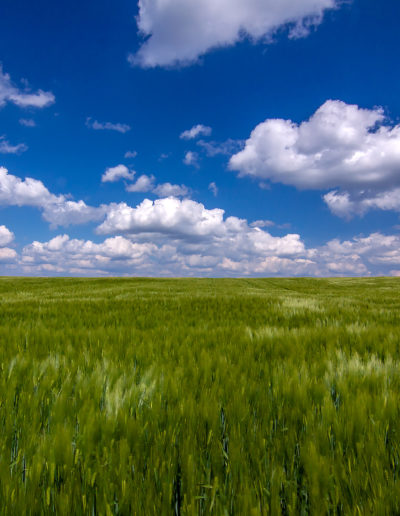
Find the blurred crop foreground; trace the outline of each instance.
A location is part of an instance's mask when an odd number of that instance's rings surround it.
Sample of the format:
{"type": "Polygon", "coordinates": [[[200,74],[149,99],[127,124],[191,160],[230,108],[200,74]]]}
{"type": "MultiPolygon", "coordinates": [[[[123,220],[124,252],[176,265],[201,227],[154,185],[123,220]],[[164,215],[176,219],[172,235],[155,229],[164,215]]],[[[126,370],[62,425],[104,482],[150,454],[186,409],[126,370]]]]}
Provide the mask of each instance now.
{"type": "Polygon", "coordinates": [[[38,279],[2,278],[0,286],[0,514],[183,515],[400,514],[400,292],[398,279],[162,279],[38,279]]]}

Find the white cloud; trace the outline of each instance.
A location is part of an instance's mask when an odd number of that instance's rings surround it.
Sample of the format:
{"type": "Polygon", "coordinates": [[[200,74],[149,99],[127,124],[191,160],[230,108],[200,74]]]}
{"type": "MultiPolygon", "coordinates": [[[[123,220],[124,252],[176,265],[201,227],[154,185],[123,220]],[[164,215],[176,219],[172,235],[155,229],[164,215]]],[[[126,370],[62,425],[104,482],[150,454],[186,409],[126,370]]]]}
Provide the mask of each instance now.
{"type": "MultiPolygon", "coordinates": [[[[208,210],[202,205],[193,201],[182,201],[162,199],[153,203],[146,200],[135,209],[122,205],[116,205],[115,210],[101,227],[99,232],[115,231],[125,233],[131,238],[150,239],[154,243],[173,246],[178,256],[183,255],[186,266],[198,268],[199,263],[213,263],[211,270],[219,274],[225,271],[230,273],[260,275],[265,274],[289,275],[307,274],[324,276],[331,275],[367,275],[371,271],[382,272],[378,267],[400,265],[400,237],[373,234],[368,237],[357,237],[349,241],[341,242],[334,239],[318,249],[306,249],[298,234],[289,234],[282,237],[274,237],[258,227],[250,227],[245,220],[234,217],[223,218],[223,210],[208,210]]],[[[256,221],[258,225],[271,226],[270,221],[256,221]]]]}
{"type": "Polygon", "coordinates": [[[247,38],[253,41],[267,41],[280,27],[290,24],[289,37],[301,37],[308,34],[310,27],[320,23],[325,10],[337,6],[336,0],[216,0],[200,0],[189,2],[185,0],[139,0],[139,13],[137,21],[140,34],[147,38],[137,53],[128,57],[131,64],[146,67],[181,65],[188,65],[213,48],[229,46],[247,38]]]}
{"type": "Polygon", "coordinates": [[[356,237],[351,240],[343,241],[336,239],[329,242],[321,248],[321,255],[328,263],[328,267],[334,272],[341,267],[343,271],[347,266],[346,272],[351,272],[352,269],[359,269],[360,274],[365,274],[367,270],[372,269],[374,273],[387,275],[391,273],[390,268],[394,266],[400,266],[400,236],[396,235],[387,235],[377,232],[365,237],[356,237]]]}
{"type": "Polygon", "coordinates": [[[34,206],[38,207],[43,206],[52,202],[56,202],[57,196],[51,194],[41,181],[29,177],[22,181],[19,177],[7,173],[9,172],[4,167],[0,167],[0,205],[6,205],[29,206],[34,206]]]}
{"type": "Polygon", "coordinates": [[[208,157],[213,157],[217,155],[225,155],[230,156],[233,154],[238,152],[244,146],[244,141],[240,140],[227,139],[226,141],[222,142],[218,142],[212,141],[208,142],[203,140],[198,140],[197,145],[204,149],[205,152],[208,157]]]}
{"type": "Polygon", "coordinates": [[[14,239],[14,235],[6,226],[2,225],[0,225],[0,247],[3,247],[11,243],[14,239]]]}
{"type": "Polygon", "coordinates": [[[120,236],[109,238],[99,244],[89,241],[74,239],[70,239],[68,235],[59,235],[49,241],[43,243],[36,241],[29,245],[24,247],[20,265],[25,272],[55,272],[83,274],[114,272],[134,273],[137,267],[143,267],[157,247],[150,243],[138,244],[120,236]]]}
{"type": "Polygon", "coordinates": [[[299,266],[303,270],[314,262],[302,257],[306,250],[298,235],[287,235],[283,237],[275,237],[258,229],[249,228],[245,220],[234,217],[224,218],[223,210],[208,210],[202,205],[193,201],[168,198],[152,202],[147,199],[135,208],[122,204],[113,206],[106,222],[99,227],[99,233],[123,233],[107,239],[101,245],[90,241],[71,239],[66,235],[60,235],[46,243],[34,242],[23,249],[20,266],[25,273],[44,273],[63,272],[82,274],[103,274],[170,275],[218,275],[257,274],[275,271],[282,274],[299,266]]]}
{"type": "Polygon", "coordinates": [[[214,229],[220,231],[224,211],[219,209],[207,210],[202,204],[189,200],[180,200],[173,198],[166,198],[153,201],[146,199],[134,209],[124,203],[114,205],[108,213],[106,219],[98,228],[98,232],[102,234],[113,233],[134,233],[147,232],[172,233],[189,237],[202,234],[207,234],[214,229]]]}
{"type": "Polygon", "coordinates": [[[3,72],[2,66],[0,63],[0,107],[4,106],[8,101],[22,108],[28,107],[43,108],[55,103],[55,96],[50,92],[46,92],[42,90],[39,90],[33,93],[28,90],[22,90],[13,84],[9,75],[9,74],[3,72]]]}
{"type": "Polygon", "coordinates": [[[376,192],[369,190],[364,190],[360,192],[354,192],[350,193],[346,191],[340,192],[336,190],[329,192],[322,197],[332,213],[340,217],[348,219],[355,215],[363,215],[368,211],[372,209],[378,209],[388,211],[400,211],[400,188],[394,188],[391,190],[376,192]]]}
{"type": "Polygon", "coordinates": [[[215,182],[211,182],[208,186],[208,188],[213,194],[215,198],[218,194],[218,188],[215,182]]]}
{"type": "Polygon", "coordinates": [[[180,185],[172,184],[168,182],[156,185],[155,180],[156,179],[154,175],[148,175],[144,174],[139,177],[135,183],[126,186],[126,191],[133,193],[139,192],[143,193],[146,192],[150,192],[160,197],[185,197],[190,195],[191,191],[188,187],[184,185],[180,185]]]}
{"type": "Polygon", "coordinates": [[[15,250],[10,248],[4,247],[6,248],[0,248],[0,261],[3,262],[9,263],[15,261],[17,257],[17,254],[15,250]]]}
{"type": "Polygon", "coordinates": [[[125,151],[124,157],[128,159],[130,158],[132,159],[136,157],[137,155],[137,151],[127,151],[126,153],[125,151]]]}
{"type": "Polygon", "coordinates": [[[100,243],[74,239],[62,234],[46,243],[34,242],[24,248],[19,265],[24,272],[35,273],[56,271],[77,274],[119,274],[167,276],[296,276],[301,275],[324,276],[364,276],[374,274],[397,275],[400,267],[400,238],[377,233],[347,241],[332,240],[320,248],[306,249],[298,235],[287,235],[283,237],[274,237],[262,230],[252,229],[245,223],[235,230],[222,229],[218,237],[212,233],[202,235],[197,240],[180,238],[176,234],[154,231],[146,227],[146,233],[111,237],[100,243]]]}
{"type": "Polygon", "coordinates": [[[41,207],[44,220],[50,223],[51,228],[55,228],[59,226],[64,226],[85,224],[91,222],[96,222],[103,219],[108,208],[104,205],[97,207],[88,206],[83,200],[75,201],[68,200],[62,195],[56,197],[57,201],[55,202],[51,202],[41,207]]]}
{"type": "Polygon", "coordinates": [[[269,220],[255,220],[257,221],[253,221],[250,225],[252,227],[264,228],[265,227],[271,227],[275,225],[275,224],[273,221],[269,220]]]}
{"type": "MultiPolygon", "coordinates": [[[[105,220],[97,227],[97,233],[111,236],[101,243],[74,239],[62,234],[47,242],[34,242],[24,248],[19,263],[22,272],[31,273],[106,274],[210,276],[276,276],[299,275],[328,276],[352,276],[378,274],[395,274],[400,268],[400,235],[384,235],[376,232],[368,236],[360,236],[344,241],[334,239],[317,248],[307,248],[298,233],[275,237],[263,229],[274,224],[267,220],[254,221],[250,225],[244,218],[226,217],[222,209],[207,209],[200,203],[187,199],[181,200],[171,197],[151,201],[146,199],[134,208],[124,203],[108,205],[104,211],[105,220]]],[[[8,245],[12,237],[6,229],[0,228],[1,245],[8,245]]],[[[0,251],[0,256],[15,260],[13,250],[0,251]]]]}
{"type": "MultiPolygon", "coordinates": [[[[191,191],[187,186],[183,185],[172,184],[168,182],[156,185],[155,181],[156,179],[154,175],[149,175],[143,174],[137,178],[136,182],[125,186],[125,191],[132,193],[140,193],[151,192],[160,197],[185,197],[190,195],[191,191]]],[[[129,180],[133,180],[135,175],[135,171],[131,171],[124,165],[121,164],[114,167],[111,167],[106,170],[102,177],[102,182],[115,182],[122,178],[129,180]]]]}
{"type": "MultiPolygon", "coordinates": [[[[336,256],[354,254],[371,256],[369,255],[374,254],[374,261],[382,261],[382,257],[377,259],[377,254],[381,255],[385,255],[389,252],[391,256],[395,255],[391,252],[396,250],[396,262],[400,262],[400,236],[384,235],[378,232],[377,233],[373,233],[366,237],[356,237],[351,240],[343,241],[336,239],[330,241],[326,244],[326,248],[333,254],[338,255],[336,256]]],[[[383,259],[387,261],[387,256],[383,259]]]]}
{"type": "Polygon", "coordinates": [[[153,193],[160,197],[185,197],[190,195],[190,190],[187,186],[183,185],[172,184],[168,182],[157,185],[152,191],[153,193]]]}
{"type": "Polygon", "coordinates": [[[283,229],[287,230],[291,227],[291,223],[286,223],[278,224],[273,221],[269,220],[265,220],[261,219],[263,220],[257,220],[250,223],[250,226],[255,228],[259,228],[274,227],[278,229],[283,229]]]}
{"type": "Polygon", "coordinates": [[[130,131],[131,127],[127,124],[119,123],[103,122],[99,122],[96,120],[91,120],[93,119],[89,116],[86,120],[86,126],[95,130],[110,130],[122,133],[126,133],[126,132],[130,131]]]}
{"type": "Polygon", "coordinates": [[[189,140],[194,139],[201,135],[205,136],[209,136],[212,132],[212,128],[208,126],[206,126],[202,124],[197,124],[190,129],[185,131],[180,134],[180,138],[182,139],[189,140]]]}
{"type": "Polygon", "coordinates": [[[118,166],[112,167],[107,168],[103,175],[102,174],[101,182],[115,182],[120,179],[124,179],[133,180],[135,173],[134,171],[130,171],[125,165],[119,164],[118,166]]]}
{"type": "Polygon", "coordinates": [[[153,175],[149,176],[145,174],[143,174],[137,179],[135,183],[126,186],[126,191],[131,192],[146,192],[151,191],[154,187],[155,178],[153,175]]]}
{"type": "Polygon", "coordinates": [[[97,229],[98,234],[114,234],[137,235],[150,233],[159,235],[160,241],[173,240],[184,241],[201,252],[206,242],[226,256],[226,246],[230,247],[241,253],[261,255],[276,254],[285,256],[298,254],[304,252],[305,248],[298,235],[289,234],[283,237],[275,237],[257,228],[250,228],[246,220],[235,217],[228,217],[224,220],[224,210],[216,208],[211,210],[206,209],[203,204],[187,199],[181,200],[170,197],[153,201],[146,199],[134,209],[123,202],[109,207],[105,220],[97,229]]]}
{"type": "Polygon", "coordinates": [[[323,104],[309,120],[297,124],[289,120],[269,119],[255,127],[246,143],[244,149],[231,157],[229,164],[229,169],[239,171],[240,176],[248,175],[260,179],[291,185],[301,189],[342,189],[327,193],[324,198],[333,213],[343,216],[362,214],[369,209],[399,209],[398,191],[395,187],[400,187],[400,125],[392,125],[385,117],[381,108],[365,109],[339,101],[330,100],[323,104]]]}
{"type": "Polygon", "coordinates": [[[247,175],[295,186],[299,188],[309,188],[320,189],[340,187],[360,187],[383,184],[395,180],[400,162],[400,126],[392,127],[381,125],[376,131],[376,124],[384,122],[384,116],[381,109],[367,110],[338,101],[331,100],[324,103],[308,121],[296,124],[290,120],[269,119],[259,125],[254,129],[243,150],[230,158],[230,169],[239,171],[241,175],[247,175]]]}
{"type": "Polygon", "coordinates": [[[35,121],[32,119],[28,119],[20,118],[19,121],[20,125],[27,127],[35,127],[36,125],[35,121]]]}
{"type": "Polygon", "coordinates": [[[37,93],[23,93],[19,92],[15,94],[10,95],[9,100],[14,103],[20,107],[29,107],[42,108],[47,107],[55,102],[55,96],[50,92],[45,92],[39,89],[37,93]]]}
{"type": "Polygon", "coordinates": [[[7,140],[6,140],[4,136],[0,136],[0,153],[5,154],[19,154],[24,152],[28,150],[28,146],[23,143],[13,145],[7,140]]]}
{"type": "Polygon", "coordinates": [[[193,166],[197,168],[199,167],[199,162],[198,164],[199,158],[198,153],[191,151],[187,151],[184,157],[183,163],[186,165],[191,166],[193,166]]]}
{"type": "Polygon", "coordinates": [[[71,224],[81,224],[93,221],[99,221],[104,217],[106,208],[105,206],[95,207],[91,207],[87,205],[81,200],[77,202],[69,200],[65,195],[55,195],[50,192],[41,181],[28,177],[24,180],[8,173],[7,169],[0,167],[0,206],[28,206],[35,207],[41,210],[44,218],[47,221],[54,227],[61,225],[67,226],[71,224]]]}
{"type": "Polygon", "coordinates": [[[16,251],[13,249],[4,246],[9,245],[14,239],[14,235],[5,225],[0,225],[0,262],[4,263],[5,262],[7,263],[12,262],[16,259],[17,255],[16,251]]]}

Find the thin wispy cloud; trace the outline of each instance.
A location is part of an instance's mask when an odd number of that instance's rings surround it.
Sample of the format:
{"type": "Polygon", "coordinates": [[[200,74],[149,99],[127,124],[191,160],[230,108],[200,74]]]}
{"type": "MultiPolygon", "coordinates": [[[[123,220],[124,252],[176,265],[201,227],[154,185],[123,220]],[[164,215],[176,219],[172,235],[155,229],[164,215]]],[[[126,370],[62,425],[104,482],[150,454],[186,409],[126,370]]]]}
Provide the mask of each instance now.
{"type": "Polygon", "coordinates": [[[20,125],[27,127],[35,127],[36,125],[35,121],[32,119],[27,119],[21,118],[23,119],[19,119],[19,120],[20,125]]]}
{"type": "Polygon", "coordinates": [[[222,142],[210,141],[198,140],[197,145],[203,149],[208,157],[213,157],[219,155],[231,156],[231,155],[240,151],[244,145],[245,141],[241,140],[228,139],[228,140],[222,142]]]}
{"type": "Polygon", "coordinates": [[[17,87],[12,81],[10,75],[4,72],[1,63],[0,66],[0,108],[8,102],[16,105],[22,108],[32,107],[33,108],[44,108],[52,105],[55,101],[55,97],[53,93],[48,91],[47,92],[40,89],[36,91],[30,91],[29,88],[22,89],[17,87]]]}
{"type": "Polygon", "coordinates": [[[189,140],[194,139],[200,136],[207,136],[211,135],[212,132],[212,128],[208,126],[202,125],[204,124],[198,124],[194,126],[191,129],[183,131],[180,135],[181,140],[182,139],[189,140]]]}
{"type": "Polygon", "coordinates": [[[12,144],[7,140],[5,136],[0,136],[0,153],[3,154],[17,154],[17,155],[27,151],[28,150],[28,146],[26,144],[22,143],[16,144],[12,144]]]}
{"type": "Polygon", "coordinates": [[[196,168],[199,168],[199,157],[198,153],[191,151],[187,151],[185,154],[183,161],[184,165],[192,166],[196,168]]]}
{"type": "Polygon", "coordinates": [[[215,182],[211,182],[208,186],[208,188],[213,194],[215,198],[218,194],[218,188],[215,182]]]}
{"type": "Polygon", "coordinates": [[[126,151],[124,155],[124,157],[128,159],[130,158],[132,159],[136,157],[138,153],[136,152],[138,151],[126,151]]]}
{"type": "Polygon", "coordinates": [[[106,130],[119,132],[124,134],[132,129],[128,124],[120,123],[105,122],[101,122],[94,120],[90,117],[88,117],[85,122],[87,127],[96,130],[106,130]]]}

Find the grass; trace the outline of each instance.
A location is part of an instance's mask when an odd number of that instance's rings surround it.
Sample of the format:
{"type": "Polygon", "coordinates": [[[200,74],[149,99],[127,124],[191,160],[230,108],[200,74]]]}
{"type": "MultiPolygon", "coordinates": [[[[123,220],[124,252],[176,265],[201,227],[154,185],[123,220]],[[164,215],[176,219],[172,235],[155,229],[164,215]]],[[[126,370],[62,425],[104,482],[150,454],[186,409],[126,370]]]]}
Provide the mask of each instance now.
{"type": "Polygon", "coordinates": [[[28,279],[2,278],[0,282],[0,514],[90,514],[183,515],[400,514],[400,302],[399,279],[250,279],[244,280],[66,279],[28,279]]]}

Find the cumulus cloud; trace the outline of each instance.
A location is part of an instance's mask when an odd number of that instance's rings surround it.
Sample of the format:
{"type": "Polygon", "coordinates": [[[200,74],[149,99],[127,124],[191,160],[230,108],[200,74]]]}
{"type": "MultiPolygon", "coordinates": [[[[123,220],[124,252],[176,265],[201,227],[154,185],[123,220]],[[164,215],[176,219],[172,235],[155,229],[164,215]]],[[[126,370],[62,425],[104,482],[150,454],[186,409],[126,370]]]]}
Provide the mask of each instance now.
{"type": "Polygon", "coordinates": [[[183,184],[179,185],[167,182],[158,185],[151,191],[159,197],[185,197],[190,195],[190,189],[183,184]]]}
{"type": "Polygon", "coordinates": [[[88,206],[83,200],[75,201],[68,200],[65,196],[61,195],[56,196],[56,202],[50,202],[42,207],[42,217],[49,223],[51,228],[55,228],[59,226],[64,226],[85,224],[91,222],[96,222],[102,220],[108,208],[104,205],[97,207],[88,206]]]}
{"type": "Polygon", "coordinates": [[[382,125],[377,129],[377,124],[385,121],[382,109],[366,110],[354,105],[348,105],[343,102],[330,100],[323,104],[310,119],[300,124],[295,123],[290,120],[269,119],[257,126],[252,132],[243,150],[231,157],[229,166],[233,170],[239,171],[240,175],[247,175],[295,186],[299,188],[311,188],[318,189],[387,184],[395,179],[400,162],[400,126],[393,127],[382,125]]]}
{"type": "Polygon", "coordinates": [[[98,207],[92,207],[87,205],[81,200],[76,202],[68,199],[65,195],[57,195],[50,193],[41,181],[28,177],[23,180],[18,177],[8,173],[7,169],[0,167],[0,205],[7,206],[28,206],[35,207],[41,210],[44,219],[50,223],[52,227],[56,227],[60,225],[67,226],[71,224],[81,224],[93,221],[100,221],[104,216],[106,207],[102,206],[98,207]]]}
{"type": "MultiPolygon", "coordinates": [[[[16,262],[24,273],[60,273],[93,275],[102,274],[213,276],[266,276],[310,275],[315,276],[347,276],[397,273],[400,269],[400,235],[387,235],[376,233],[343,241],[334,239],[317,248],[307,248],[300,235],[292,233],[281,236],[274,236],[265,229],[274,225],[270,220],[260,220],[249,223],[244,219],[232,216],[226,216],[223,209],[208,209],[202,204],[192,200],[169,197],[153,201],[146,199],[133,208],[125,203],[111,204],[103,208],[97,234],[109,236],[101,244],[88,240],[72,239],[67,235],[60,235],[47,242],[34,242],[23,249],[21,257],[17,260],[15,251],[4,247],[12,241],[14,235],[6,228],[0,225],[0,260],[16,262]]],[[[76,203],[64,199],[57,202],[50,198],[47,215],[57,221],[56,212],[66,206],[60,218],[71,220],[75,212],[82,223],[82,212],[90,208],[80,201],[76,203]]],[[[53,195],[32,179],[28,184],[13,188],[13,195],[21,203],[33,205],[37,203],[37,194],[33,195],[33,190],[40,193],[42,198],[53,195]]],[[[94,219],[90,212],[87,218],[94,219]]]]}
{"type": "Polygon", "coordinates": [[[42,90],[39,90],[35,92],[31,92],[28,90],[22,90],[15,85],[8,74],[4,72],[1,63],[0,66],[0,107],[4,106],[8,102],[9,102],[23,108],[27,107],[42,108],[49,106],[55,102],[55,96],[50,92],[46,92],[42,90]]]}
{"type": "Polygon", "coordinates": [[[135,183],[126,186],[126,191],[133,193],[134,192],[148,192],[153,190],[155,181],[155,177],[152,175],[149,176],[145,174],[144,174],[139,177],[138,178],[135,183]]]}
{"type": "Polygon", "coordinates": [[[373,274],[397,275],[400,267],[400,237],[375,233],[365,237],[356,237],[348,241],[332,240],[319,248],[307,249],[297,234],[275,237],[258,228],[252,228],[243,220],[236,224],[228,218],[220,220],[219,229],[215,224],[200,232],[196,220],[191,222],[197,232],[197,238],[190,237],[187,231],[177,227],[170,229],[160,222],[138,228],[138,233],[113,236],[100,243],[87,240],[70,239],[67,235],[60,235],[47,242],[34,242],[23,249],[19,264],[23,271],[28,273],[57,272],[92,275],[103,274],[173,276],[294,276],[302,275],[323,276],[367,276],[373,274]]]}
{"type": "Polygon", "coordinates": [[[14,240],[14,235],[5,225],[0,225],[0,262],[4,263],[5,262],[12,262],[16,259],[17,255],[16,250],[6,247],[8,245],[14,240]]]}
{"type": "MultiPolygon", "coordinates": [[[[156,179],[154,175],[141,174],[134,183],[127,184],[125,188],[126,191],[132,193],[140,193],[151,192],[160,197],[185,197],[190,195],[191,191],[187,186],[183,185],[172,184],[168,182],[156,185],[156,179]]],[[[124,165],[121,164],[114,167],[111,167],[106,170],[102,177],[102,182],[115,182],[121,179],[133,180],[135,175],[135,171],[131,171],[124,165]]]]}
{"type": "Polygon", "coordinates": [[[23,143],[15,144],[16,145],[10,144],[10,142],[4,138],[6,137],[4,136],[0,136],[0,153],[5,154],[20,154],[28,150],[28,146],[23,143]]]}
{"type": "Polygon", "coordinates": [[[153,201],[145,200],[134,209],[123,203],[112,206],[106,220],[98,229],[98,234],[115,233],[99,245],[91,241],[71,239],[66,235],[60,235],[46,243],[34,242],[23,249],[20,267],[26,272],[61,272],[91,274],[182,275],[226,275],[257,274],[277,271],[282,273],[299,268],[303,271],[314,262],[303,256],[308,253],[298,234],[275,237],[259,229],[249,227],[245,220],[234,217],[225,217],[222,209],[207,210],[202,204],[193,201],[169,198],[153,201]]]}
{"type": "Polygon", "coordinates": [[[6,248],[0,248],[0,262],[11,263],[16,261],[17,255],[16,251],[13,249],[5,247],[6,248]]]}
{"type": "Polygon", "coordinates": [[[124,203],[114,205],[109,211],[105,220],[98,228],[99,234],[116,233],[126,233],[131,234],[145,232],[171,233],[181,236],[191,237],[196,235],[207,234],[214,230],[218,232],[220,230],[224,211],[219,209],[208,210],[201,204],[191,200],[180,200],[173,198],[165,198],[154,201],[146,199],[135,208],[131,207],[124,203]]]}
{"type": "MultiPolygon", "coordinates": [[[[364,275],[387,272],[400,265],[400,237],[376,233],[366,237],[356,237],[348,241],[333,240],[318,248],[308,250],[298,234],[290,234],[280,237],[273,236],[261,228],[273,225],[270,221],[261,220],[248,225],[246,220],[235,217],[224,217],[224,211],[220,209],[207,210],[202,204],[190,200],[160,199],[153,202],[146,199],[134,209],[124,203],[114,205],[108,213],[104,222],[98,228],[98,234],[119,234],[130,240],[145,243],[150,241],[160,249],[170,249],[169,260],[172,255],[173,270],[178,271],[180,267],[189,273],[202,271],[216,274],[283,275],[300,274],[326,276],[333,275],[364,275]]],[[[156,263],[160,259],[156,253],[154,258],[156,263]]]]}
{"type": "Polygon", "coordinates": [[[393,125],[385,117],[382,108],[365,109],[339,101],[328,100],[307,121],[297,124],[290,120],[268,119],[257,126],[252,132],[243,149],[230,158],[229,169],[238,171],[240,176],[248,175],[259,179],[291,185],[301,189],[335,189],[324,196],[324,200],[335,214],[342,216],[349,216],[363,213],[369,209],[398,209],[400,204],[396,188],[400,187],[400,125],[393,125]]]}
{"type": "Polygon", "coordinates": [[[350,193],[346,191],[342,192],[335,190],[329,192],[322,197],[332,213],[343,218],[349,219],[355,215],[363,215],[368,211],[372,209],[378,209],[388,211],[400,211],[400,188],[394,188],[391,190],[376,192],[369,190],[365,190],[358,192],[352,192],[350,193]]]}
{"type": "Polygon", "coordinates": [[[185,154],[183,161],[184,164],[189,166],[193,166],[197,168],[199,167],[199,158],[198,153],[191,151],[187,151],[185,154]]]}
{"type": "Polygon", "coordinates": [[[194,139],[201,135],[205,136],[209,136],[212,132],[212,128],[208,126],[206,126],[202,124],[197,124],[190,129],[185,131],[180,134],[180,138],[182,139],[189,140],[194,139]]]}
{"type": "Polygon", "coordinates": [[[4,247],[12,242],[14,238],[14,234],[5,226],[4,225],[0,225],[0,247],[4,247]]]}
{"type": "Polygon", "coordinates": [[[116,204],[110,207],[104,221],[97,229],[98,234],[114,234],[137,235],[150,233],[159,235],[161,240],[166,237],[200,246],[206,242],[214,241],[214,247],[229,245],[237,248],[244,249],[246,253],[264,254],[294,255],[304,252],[305,248],[299,236],[295,234],[290,234],[283,237],[275,237],[257,228],[250,228],[246,220],[235,217],[228,217],[224,219],[224,210],[216,208],[209,210],[202,204],[192,200],[186,199],[181,200],[171,197],[152,201],[146,198],[135,209],[124,203],[116,204]]]}
{"type": "Polygon", "coordinates": [[[34,206],[39,207],[55,201],[57,197],[49,192],[42,182],[38,180],[29,177],[22,181],[19,177],[9,174],[8,171],[4,167],[0,167],[0,205],[34,206]]]}
{"type": "Polygon", "coordinates": [[[102,174],[101,182],[115,182],[121,179],[126,179],[131,180],[134,178],[135,172],[128,169],[125,165],[119,164],[118,166],[112,167],[107,168],[103,175],[102,174]]]}
{"type": "Polygon", "coordinates": [[[140,193],[150,192],[160,197],[185,197],[190,195],[191,191],[187,186],[183,185],[172,184],[168,182],[156,185],[156,179],[154,175],[150,175],[143,174],[138,178],[136,182],[132,184],[126,185],[126,191],[133,193],[142,192],[140,193]]]}
{"type": "Polygon", "coordinates": [[[132,129],[128,124],[119,123],[103,122],[98,122],[97,120],[93,120],[89,116],[86,120],[86,126],[92,129],[97,130],[109,130],[119,132],[124,134],[132,129]]]}
{"type": "Polygon", "coordinates": [[[131,64],[146,67],[181,65],[189,65],[211,49],[233,45],[246,37],[252,41],[267,41],[281,26],[290,25],[289,37],[301,37],[307,34],[311,26],[320,23],[325,10],[336,7],[336,0],[246,0],[198,0],[192,3],[185,0],[165,0],[161,2],[154,0],[139,0],[139,13],[137,20],[139,31],[146,39],[137,53],[128,57],[131,64]]]}
{"type": "Polygon", "coordinates": [[[358,255],[370,256],[373,255],[371,259],[375,262],[390,260],[393,263],[400,263],[400,237],[397,235],[384,235],[378,232],[375,232],[366,237],[356,237],[351,240],[341,241],[338,239],[333,239],[326,244],[326,249],[327,249],[336,256],[344,256],[356,253],[358,255]]]}
{"type": "Polygon", "coordinates": [[[332,240],[322,247],[319,256],[327,262],[327,268],[333,272],[340,270],[349,273],[365,274],[371,267],[375,274],[386,274],[390,273],[390,267],[396,266],[400,266],[400,237],[397,235],[387,235],[377,232],[365,237],[356,237],[350,240],[342,241],[338,239],[332,240]]]}
{"type": "Polygon", "coordinates": [[[157,248],[154,244],[148,243],[142,244],[134,243],[120,236],[110,238],[99,244],[89,241],[77,239],[70,239],[68,235],[59,235],[47,242],[43,243],[36,241],[23,248],[21,262],[22,269],[27,272],[56,272],[78,274],[85,273],[89,274],[121,271],[121,266],[125,273],[134,272],[143,265],[157,248]]]}

